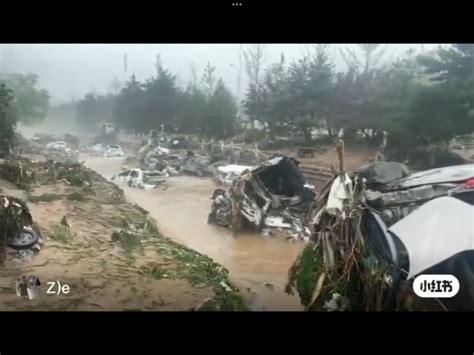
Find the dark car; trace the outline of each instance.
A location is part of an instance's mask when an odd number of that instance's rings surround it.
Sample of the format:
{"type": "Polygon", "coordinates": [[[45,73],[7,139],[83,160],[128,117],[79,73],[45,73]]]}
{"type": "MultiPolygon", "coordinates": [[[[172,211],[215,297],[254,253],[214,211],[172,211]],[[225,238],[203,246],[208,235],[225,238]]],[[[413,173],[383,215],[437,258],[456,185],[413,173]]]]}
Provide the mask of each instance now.
{"type": "Polygon", "coordinates": [[[394,292],[390,301],[394,306],[396,292],[401,282],[407,281],[411,286],[418,275],[446,274],[453,275],[460,281],[460,290],[454,297],[436,300],[437,305],[446,310],[474,311],[474,164],[467,164],[418,172],[390,182],[386,184],[383,192],[367,191],[367,207],[363,216],[361,230],[366,240],[379,257],[393,267],[391,288],[394,292]]]}
{"type": "Polygon", "coordinates": [[[208,155],[201,154],[190,151],[188,151],[184,160],[181,167],[183,172],[192,174],[200,176],[211,176],[212,172],[209,168],[210,165],[220,160],[220,157],[216,157],[208,155]]]}

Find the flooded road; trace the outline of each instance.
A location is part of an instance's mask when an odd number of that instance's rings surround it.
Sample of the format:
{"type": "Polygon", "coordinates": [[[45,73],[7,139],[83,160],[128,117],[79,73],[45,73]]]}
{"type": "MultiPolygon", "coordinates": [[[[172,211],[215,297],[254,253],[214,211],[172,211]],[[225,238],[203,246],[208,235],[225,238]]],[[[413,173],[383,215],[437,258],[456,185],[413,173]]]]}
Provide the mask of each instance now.
{"type": "MultiPolygon", "coordinates": [[[[156,219],[160,230],[168,237],[213,258],[217,262],[225,266],[229,271],[229,277],[238,288],[248,305],[255,310],[271,310],[280,311],[303,310],[298,298],[289,296],[284,293],[289,268],[303,247],[303,242],[291,243],[257,234],[240,234],[235,237],[228,229],[206,224],[211,204],[209,196],[216,187],[215,183],[208,178],[201,178],[190,176],[179,176],[168,179],[168,190],[141,190],[122,186],[129,202],[135,202],[150,212],[151,216],[156,219]]],[[[86,165],[109,179],[120,170],[121,158],[109,158],[82,156],[81,160],[86,161],[86,165]]]]}

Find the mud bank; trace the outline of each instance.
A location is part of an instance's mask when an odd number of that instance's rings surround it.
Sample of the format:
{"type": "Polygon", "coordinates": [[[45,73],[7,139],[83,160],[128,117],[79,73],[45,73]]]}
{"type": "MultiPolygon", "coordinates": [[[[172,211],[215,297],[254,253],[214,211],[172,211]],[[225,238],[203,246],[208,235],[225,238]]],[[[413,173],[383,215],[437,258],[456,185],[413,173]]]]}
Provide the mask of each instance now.
{"type": "MultiPolygon", "coordinates": [[[[163,236],[154,223],[139,207],[125,201],[123,193],[113,185],[94,173],[92,184],[85,186],[70,186],[62,182],[33,187],[29,193],[24,193],[34,220],[38,223],[45,242],[41,251],[29,261],[17,262],[9,258],[6,265],[0,269],[0,310],[83,311],[132,310],[190,310],[198,308],[209,310],[242,310],[246,308],[227,277],[227,271],[213,260],[163,236]],[[21,299],[15,293],[15,280],[21,275],[34,275],[42,282],[39,296],[33,300],[21,299]],[[61,295],[47,294],[48,282],[57,282],[70,287],[70,293],[61,295]],[[60,222],[65,215],[68,227],[60,222]]],[[[15,192],[12,185],[0,181],[4,194],[15,192]]]]}

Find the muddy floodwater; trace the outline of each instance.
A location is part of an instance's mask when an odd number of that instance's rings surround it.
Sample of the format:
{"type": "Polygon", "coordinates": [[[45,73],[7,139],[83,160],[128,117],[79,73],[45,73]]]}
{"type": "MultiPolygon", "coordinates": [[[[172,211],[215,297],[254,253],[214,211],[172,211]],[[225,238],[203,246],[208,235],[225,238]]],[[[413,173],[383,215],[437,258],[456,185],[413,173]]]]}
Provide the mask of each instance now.
{"type": "MultiPolygon", "coordinates": [[[[156,219],[159,227],[163,234],[170,238],[213,258],[217,262],[225,266],[229,271],[229,277],[238,288],[248,305],[255,310],[267,310],[290,311],[303,309],[297,297],[288,296],[284,291],[289,268],[304,246],[304,242],[289,242],[256,234],[242,233],[235,236],[227,229],[207,224],[207,218],[211,204],[209,197],[217,185],[209,178],[186,176],[170,177],[167,190],[142,190],[120,185],[124,190],[128,200],[138,204],[150,212],[151,216],[156,219]]],[[[81,160],[86,162],[86,165],[109,179],[115,174],[121,171],[122,158],[109,158],[82,156],[81,160]]]]}

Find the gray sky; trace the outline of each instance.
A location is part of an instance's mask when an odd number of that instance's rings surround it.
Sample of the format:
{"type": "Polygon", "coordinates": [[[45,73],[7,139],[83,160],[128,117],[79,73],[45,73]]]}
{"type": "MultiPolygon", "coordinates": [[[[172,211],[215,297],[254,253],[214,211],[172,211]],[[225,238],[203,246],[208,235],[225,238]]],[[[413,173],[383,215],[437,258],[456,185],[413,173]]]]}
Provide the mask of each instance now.
{"type": "MultiPolygon", "coordinates": [[[[237,95],[237,78],[238,70],[230,65],[238,66],[240,44],[0,44],[0,72],[34,73],[39,76],[39,85],[49,91],[54,103],[80,98],[89,91],[94,90],[98,93],[107,93],[111,82],[116,76],[120,82],[124,82],[124,53],[128,55],[128,70],[127,80],[133,72],[140,81],[155,74],[155,63],[157,54],[160,54],[163,66],[178,76],[178,83],[183,86],[191,77],[190,65],[194,62],[199,79],[208,61],[216,67],[216,77],[222,77],[233,93],[237,95]]],[[[265,65],[277,62],[283,51],[288,62],[300,57],[311,44],[265,44],[265,65]]],[[[422,46],[418,44],[386,44],[387,50],[383,58],[385,61],[402,55],[410,48],[420,51],[422,46]]],[[[344,70],[343,59],[337,54],[341,44],[331,45],[331,51],[334,55],[337,69],[344,70]]],[[[245,91],[246,77],[242,57],[242,74],[241,97],[245,91]]],[[[427,44],[423,46],[425,50],[433,48],[437,45],[427,44]]],[[[246,49],[248,45],[244,44],[241,48],[246,49]]]]}

